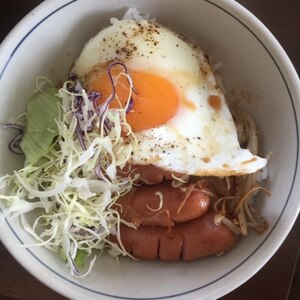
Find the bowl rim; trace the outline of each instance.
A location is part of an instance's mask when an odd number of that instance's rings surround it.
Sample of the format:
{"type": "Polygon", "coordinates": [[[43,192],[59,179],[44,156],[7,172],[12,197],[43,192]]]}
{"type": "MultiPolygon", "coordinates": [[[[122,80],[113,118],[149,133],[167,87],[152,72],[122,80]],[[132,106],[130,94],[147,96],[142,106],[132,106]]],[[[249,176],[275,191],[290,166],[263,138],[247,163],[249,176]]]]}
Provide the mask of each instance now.
{"type": "MultiPolygon", "coordinates": [[[[220,9],[232,17],[251,32],[251,33],[269,54],[276,66],[284,82],[290,97],[293,109],[295,120],[297,135],[297,148],[296,163],[291,186],[286,202],[280,215],[268,234],[254,252],[232,270],[221,277],[210,283],[211,284],[234,271],[254,254],[265,242],[274,230],[284,212],[295,186],[296,179],[299,172],[299,124],[298,120],[300,113],[297,114],[294,102],[298,102],[300,98],[300,83],[299,78],[295,69],[287,55],[277,40],[261,21],[239,3],[234,1],[220,0],[202,0],[220,9]],[[285,68],[286,75],[293,86],[294,92],[296,96],[294,101],[285,76],[274,56],[278,57],[285,68]],[[258,33],[268,41],[269,45],[268,47],[259,39],[258,33]]],[[[25,16],[13,29],[3,41],[0,46],[0,53],[7,51],[10,54],[5,64],[0,70],[0,81],[14,54],[17,50],[31,33],[48,18],[65,7],[81,0],[46,0],[40,4],[25,16]],[[11,44],[20,39],[13,51],[9,51],[11,44]],[[33,21],[35,25],[32,25],[33,21]]],[[[265,254],[264,259],[254,266],[249,273],[237,282],[233,282],[227,285],[224,289],[221,294],[217,291],[209,296],[219,297],[231,291],[241,285],[256,273],[270,259],[280,246],[288,234],[294,223],[298,215],[300,208],[300,204],[293,214],[293,218],[289,224],[284,230],[284,234],[279,238],[275,244],[272,252],[265,254]]],[[[50,284],[46,277],[38,278],[38,272],[26,263],[1,235],[1,241],[18,262],[34,276],[49,287],[65,296],[69,297],[71,293],[66,291],[66,287],[62,285],[57,285],[53,280],[50,284]]],[[[33,253],[27,249],[36,260],[37,260],[49,270],[70,283],[78,286],[83,289],[96,293],[101,296],[108,296],[112,298],[123,299],[131,299],[107,294],[92,290],[76,283],[64,277],[49,267],[33,253]]],[[[190,294],[206,286],[203,286],[180,294],[158,297],[156,299],[165,299],[190,294]]],[[[21,244],[21,239],[13,229],[9,221],[5,218],[7,224],[21,244]]],[[[0,214],[3,212],[0,206],[0,214]]],[[[138,298],[141,299],[150,299],[148,298],[138,298]]]]}

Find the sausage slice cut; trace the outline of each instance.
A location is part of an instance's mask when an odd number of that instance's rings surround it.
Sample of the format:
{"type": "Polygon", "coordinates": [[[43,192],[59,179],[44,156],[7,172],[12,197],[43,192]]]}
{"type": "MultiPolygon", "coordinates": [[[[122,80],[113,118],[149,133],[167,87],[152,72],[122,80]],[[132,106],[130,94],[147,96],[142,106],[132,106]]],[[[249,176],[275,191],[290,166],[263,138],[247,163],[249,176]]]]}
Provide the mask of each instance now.
{"type": "Polygon", "coordinates": [[[237,236],[223,224],[215,225],[214,220],[215,212],[209,211],[203,216],[191,221],[175,225],[174,227],[168,228],[157,226],[141,226],[136,229],[131,228],[125,225],[121,226],[120,230],[122,242],[126,250],[138,259],[151,260],[160,259],[166,261],[176,261],[180,259],[187,261],[196,259],[202,257],[220,253],[230,249],[237,243],[237,236]]]}
{"type": "Polygon", "coordinates": [[[210,197],[196,188],[190,192],[188,188],[184,191],[179,188],[174,188],[168,181],[157,185],[145,186],[147,185],[139,186],[130,193],[118,199],[117,202],[120,205],[119,210],[122,218],[129,222],[133,222],[136,226],[145,225],[156,225],[168,227],[174,226],[174,224],[189,221],[199,217],[206,213],[210,204],[210,197]]]}

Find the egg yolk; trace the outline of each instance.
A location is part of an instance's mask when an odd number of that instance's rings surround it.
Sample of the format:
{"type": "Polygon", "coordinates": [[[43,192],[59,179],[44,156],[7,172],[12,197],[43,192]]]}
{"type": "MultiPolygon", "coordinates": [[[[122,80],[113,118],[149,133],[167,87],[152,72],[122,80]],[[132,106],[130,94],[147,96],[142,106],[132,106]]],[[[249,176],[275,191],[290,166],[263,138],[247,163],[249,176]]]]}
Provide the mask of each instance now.
{"type": "MultiPolygon", "coordinates": [[[[132,78],[134,87],[137,92],[137,94],[132,90],[133,105],[131,110],[127,114],[126,118],[133,131],[136,132],[156,127],[164,124],[176,114],[179,104],[179,99],[178,92],[175,85],[168,80],[160,76],[144,71],[130,71],[130,77],[132,78]]],[[[130,86],[127,77],[121,75],[115,83],[115,89],[119,102],[118,102],[116,98],[110,103],[110,108],[120,108],[120,106],[125,107],[130,93],[130,86]]],[[[91,85],[91,89],[102,94],[99,104],[109,98],[112,93],[112,85],[107,73],[101,73],[98,77],[91,85]]],[[[114,77],[121,72],[115,68],[110,72],[114,77]]]]}

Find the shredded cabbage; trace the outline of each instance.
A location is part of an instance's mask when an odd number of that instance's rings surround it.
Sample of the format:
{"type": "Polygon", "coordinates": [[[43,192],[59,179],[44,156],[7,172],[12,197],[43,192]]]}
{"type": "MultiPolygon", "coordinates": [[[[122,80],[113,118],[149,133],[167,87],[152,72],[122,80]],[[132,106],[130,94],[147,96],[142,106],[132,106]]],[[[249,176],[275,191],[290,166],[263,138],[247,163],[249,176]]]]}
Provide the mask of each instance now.
{"type": "MultiPolygon", "coordinates": [[[[89,273],[96,260],[97,255],[96,250],[100,253],[106,248],[112,256],[128,255],[121,243],[119,229],[121,223],[129,224],[121,219],[119,214],[113,205],[117,198],[125,194],[131,190],[133,184],[131,179],[118,176],[117,169],[123,167],[130,156],[131,152],[135,150],[135,139],[129,125],[126,121],[126,111],[130,102],[131,94],[129,96],[126,107],[111,109],[107,106],[99,117],[97,109],[101,110],[101,106],[91,100],[84,89],[74,92],[68,87],[74,85],[74,81],[67,81],[57,92],[55,96],[61,100],[55,120],[57,133],[47,152],[37,160],[26,159],[24,168],[9,175],[0,178],[0,201],[6,201],[7,207],[5,214],[11,217],[19,217],[24,228],[37,242],[33,246],[43,246],[59,254],[68,264],[71,274],[78,277],[82,277],[89,273]],[[26,217],[27,213],[38,209],[38,217],[31,225],[26,217]],[[112,243],[109,239],[109,234],[114,234],[118,239],[118,244],[112,243]],[[80,118],[78,118],[78,98],[81,98],[80,118]],[[81,274],[79,269],[85,265],[86,273],[81,274]],[[123,137],[126,137],[127,147],[123,147],[123,137]],[[83,262],[90,256],[89,265],[83,262]],[[104,130],[105,124],[110,126],[104,130]]],[[[132,90],[133,86],[127,74],[122,72],[119,76],[126,76],[132,90]]]]}

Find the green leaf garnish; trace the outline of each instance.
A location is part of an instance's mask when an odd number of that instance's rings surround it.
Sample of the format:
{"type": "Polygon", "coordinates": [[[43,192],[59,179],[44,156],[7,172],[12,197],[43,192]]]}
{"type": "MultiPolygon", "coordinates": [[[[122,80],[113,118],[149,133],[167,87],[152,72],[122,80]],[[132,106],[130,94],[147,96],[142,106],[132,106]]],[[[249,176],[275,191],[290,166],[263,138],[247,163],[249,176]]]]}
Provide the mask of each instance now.
{"type": "Polygon", "coordinates": [[[33,165],[42,157],[47,154],[54,138],[58,135],[57,123],[56,122],[59,116],[59,103],[62,102],[60,98],[56,96],[57,90],[53,88],[49,88],[46,92],[35,95],[29,101],[27,105],[27,125],[25,134],[20,145],[29,163],[33,165]]]}

